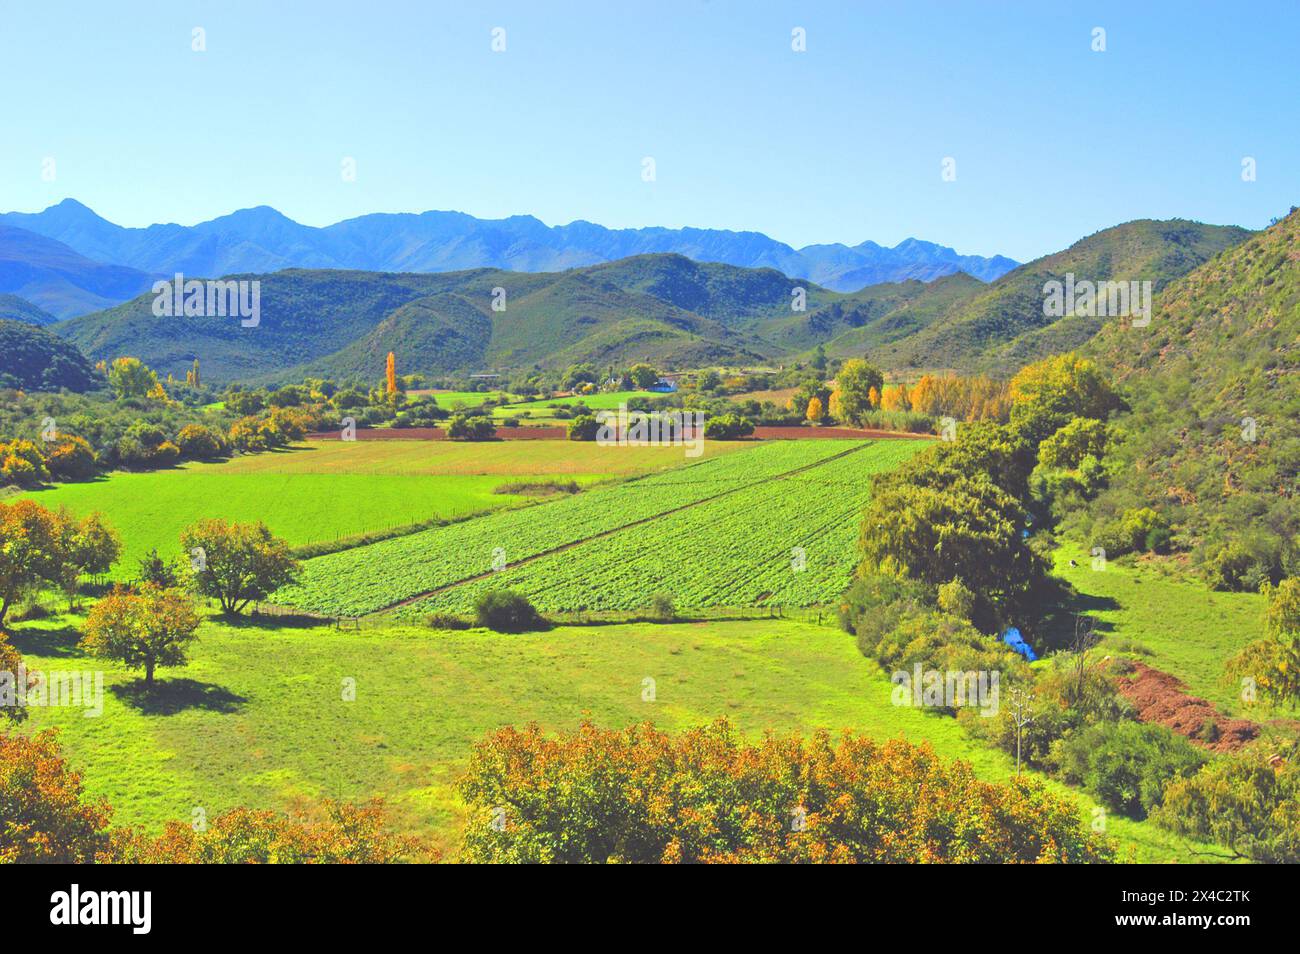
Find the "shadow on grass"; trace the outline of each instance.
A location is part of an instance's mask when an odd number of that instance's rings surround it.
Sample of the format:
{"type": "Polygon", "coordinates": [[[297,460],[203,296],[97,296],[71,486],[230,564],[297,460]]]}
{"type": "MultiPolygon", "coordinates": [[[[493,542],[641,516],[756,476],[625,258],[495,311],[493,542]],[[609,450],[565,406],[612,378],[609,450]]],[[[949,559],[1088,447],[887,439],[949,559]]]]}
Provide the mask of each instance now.
{"type": "Polygon", "coordinates": [[[110,691],[121,701],[144,714],[153,715],[172,715],[191,709],[198,709],[225,714],[238,712],[248,699],[217,685],[184,678],[156,680],[152,689],[147,688],[143,679],[111,687],[110,691]]]}
{"type": "Polygon", "coordinates": [[[57,629],[47,629],[15,628],[9,631],[9,643],[23,655],[70,658],[86,656],[85,652],[77,647],[83,634],[74,626],[65,626],[57,629]]]}
{"type": "Polygon", "coordinates": [[[1062,593],[1059,601],[1047,608],[1039,629],[1041,648],[1049,651],[1067,648],[1072,644],[1075,634],[1076,620],[1080,617],[1088,617],[1091,621],[1091,631],[1099,638],[1114,631],[1114,624],[1095,616],[1099,612],[1120,609],[1120,604],[1113,598],[1080,593],[1071,589],[1062,593]]]}

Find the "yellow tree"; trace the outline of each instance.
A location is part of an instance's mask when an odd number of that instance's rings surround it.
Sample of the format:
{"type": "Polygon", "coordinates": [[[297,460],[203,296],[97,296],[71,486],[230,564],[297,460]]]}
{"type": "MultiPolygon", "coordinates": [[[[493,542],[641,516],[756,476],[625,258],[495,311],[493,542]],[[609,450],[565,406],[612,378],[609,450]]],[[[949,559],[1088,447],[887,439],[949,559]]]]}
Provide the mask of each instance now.
{"type": "Polygon", "coordinates": [[[397,390],[396,374],[395,369],[395,354],[391,351],[387,354],[386,371],[386,378],[387,392],[390,396],[395,394],[397,390]]]}
{"type": "Polygon", "coordinates": [[[820,421],[824,415],[824,410],[821,400],[817,397],[812,397],[808,404],[806,415],[808,421],[815,423],[820,421]]]}

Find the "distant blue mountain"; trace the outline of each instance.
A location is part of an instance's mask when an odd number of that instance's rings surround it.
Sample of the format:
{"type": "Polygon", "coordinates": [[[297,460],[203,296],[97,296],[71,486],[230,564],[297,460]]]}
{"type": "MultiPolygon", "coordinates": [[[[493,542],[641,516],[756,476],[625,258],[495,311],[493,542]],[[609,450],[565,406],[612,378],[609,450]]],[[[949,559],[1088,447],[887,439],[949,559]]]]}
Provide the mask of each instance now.
{"type": "Polygon", "coordinates": [[[0,221],[0,295],[8,303],[3,317],[13,317],[35,324],[44,324],[49,316],[64,318],[103,309],[132,298],[148,290],[156,278],[134,268],[108,263],[80,254],[64,243],[33,231],[12,227],[0,221]],[[14,301],[15,297],[37,307],[26,311],[14,301]]]}
{"type": "Polygon", "coordinates": [[[162,224],[130,229],[113,224],[71,198],[41,212],[0,214],[0,223],[54,239],[88,258],[151,273],[169,274],[178,271],[197,276],[268,272],[290,267],[420,272],[438,272],[484,267],[533,272],[563,270],[648,253],[677,253],[701,262],[718,262],[744,267],[767,267],[841,291],[854,291],[868,285],[912,279],[928,281],[960,271],[990,282],[1019,264],[1003,256],[958,255],[953,249],[911,238],[890,249],[874,243],[815,245],[796,250],[761,233],[689,228],[610,229],[585,221],[550,227],[530,215],[487,221],[460,212],[375,213],[320,228],[302,225],[267,206],[246,209],[192,226],[162,224]]]}

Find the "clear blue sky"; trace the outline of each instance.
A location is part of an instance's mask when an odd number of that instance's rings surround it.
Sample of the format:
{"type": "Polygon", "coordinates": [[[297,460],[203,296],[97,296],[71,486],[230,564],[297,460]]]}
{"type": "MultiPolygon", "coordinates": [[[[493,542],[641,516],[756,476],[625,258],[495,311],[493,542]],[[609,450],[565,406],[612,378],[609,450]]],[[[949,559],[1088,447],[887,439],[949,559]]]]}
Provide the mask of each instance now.
{"type": "Polygon", "coordinates": [[[527,2],[523,3],[315,2],[68,2],[0,0],[0,210],[37,210],[72,195],[119,224],[189,223],[265,203],[304,223],[321,225],[367,212],[454,209],[489,218],[529,212],[551,225],[582,218],[613,227],[665,225],[759,230],[793,245],[923,237],[967,252],[1030,259],[1124,220],[1178,216],[1258,228],[1300,200],[1300,70],[1296,64],[1300,2],[956,3],[527,2]],[[790,50],[793,27],[807,29],[807,53],[790,50]],[[1257,159],[1258,181],[1241,181],[1243,156],[1257,159]],[[505,27],[507,51],[492,52],[490,30],[505,27]],[[955,157],[957,181],[941,182],[940,162],[955,157]],[[657,182],[642,182],[641,160],[656,159],[657,182]],[[1096,26],[1106,28],[1106,53],[1089,49],[1096,26]],[[206,29],[207,52],[190,50],[195,26],[206,29]],[[357,181],[343,182],[339,163],[356,158],[357,181]],[[56,158],[56,181],[40,177],[46,156],[56,158]]]}

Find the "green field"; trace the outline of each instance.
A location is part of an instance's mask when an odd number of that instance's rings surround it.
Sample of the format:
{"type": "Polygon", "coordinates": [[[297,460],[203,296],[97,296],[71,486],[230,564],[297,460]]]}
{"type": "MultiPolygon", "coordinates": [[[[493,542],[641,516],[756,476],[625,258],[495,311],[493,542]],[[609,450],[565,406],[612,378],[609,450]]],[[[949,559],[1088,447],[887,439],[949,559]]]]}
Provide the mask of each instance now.
{"type": "MultiPolygon", "coordinates": [[[[199,519],[214,517],[243,521],[260,520],[293,545],[335,540],[342,537],[519,504],[530,498],[493,493],[494,489],[518,477],[574,479],[581,483],[680,466],[684,460],[681,448],[602,447],[592,443],[560,441],[496,442],[481,444],[423,441],[322,441],[291,450],[239,457],[221,463],[188,463],[172,469],[145,473],[116,472],[93,482],[63,484],[31,494],[48,508],[64,506],[77,515],[100,510],[123,537],[124,551],[116,572],[131,577],[141,557],[156,546],[163,554],[178,554],[180,530],[199,519]]],[[[705,456],[723,454],[746,445],[705,442],[705,456]]]]}
{"type": "Polygon", "coordinates": [[[594,411],[607,410],[615,410],[622,404],[633,398],[649,398],[662,397],[662,394],[656,392],[634,391],[600,392],[589,395],[573,396],[528,402],[521,402],[494,408],[493,417],[498,418],[517,416],[527,413],[525,421],[530,424],[565,424],[568,419],[555,418],[552,405],[567,407],[577,404],[582,404],[594,411]]]}
{"type": "Polygon", "coordinates": [[[1190,693],[1214,702],[1224,713],[1258,720],[1271,714],[1268,710],[1242,705],[1237,685],[1224,679],[1224,662],[1243,646],[1263,636],[1264,598],[1258,594],[1209,591],[1200,581],[1184,581],[1149,568],[1110,561],[1104,570],[1094,571],[1086,551],[1078,547],[1063,547],[1055,554],[1055,572],[1070,582],[1084,597],[1084,609],[1098,620],[1098,631],[1106,634],[1101,649],[1125,646],[1129,640],[1151,651],[1151,655],[1139,655],[1142,662],[1181,678],[1190,693]],[[1069,567],[1069,559],[1075,559],[1077,567],[1069,567]]]}
{"type": "MultiPolygon", "coordinates": [[[[922,447],[918,442],[881,441],[787,477],[777,477],[514,567],[410,605],[403,614],[417,617],[432,610],[471,614],[477,597],[488,589],[506,587],[524,594],[543,611],[631,610],[647,606],[655,592],[670,594],[679,608],[759,604],[805,606],[833,601],[848,585],[855,567],[860,516],[869,499],[871,475],[893,469],[922,447]]],[[[544,509],[528,516],[546,519],[544,509]]],[[[749,458],[731,458],[739,466],[749,458]]]]}
{"type": "MultiPolygon", "coordinates": [[[[300,584],[279,591],[276,601],[327,614],[356,615],[373,612],[494,570],[494,561],[518,562],[727,494],[747,492],[744,517],[749,518],[766,506],[789,505],[789,497],[802,501],[804,515],[818,528],[826,527],[828,508],[839,521],[847,520],[850,538],[856,532],[852,513],[845,513],[845,498],[855,497],[851,508],[860,506],[870,473],[893,466],[920,446],[917,442],[825,441],[757,443],[740,452],[694,462],[684,467],[517,511],[494,515],[320,557],[305,564],[300,584]],[[810,487],[774,479],[846,453],[863,464],[852,473],[832,472],[832,486],[810,487]]],[[[832,597],[848,580],[843,561],[852,561],[851,541],[849,550],[827,555],[811,576],[823,582],[826,561],[834,560],[839,576],[832,597]]],[[[735,549],[754,543],[728,532],[726,524],[716,523],[704,529],[715,541],[727,543],[734,563],[735,549]]],[[[802,536],[780,542],[785,555],[773,568],[789,569],[790,548],[801,545],[802,536]]],[[[671,587],[671,578],[639,581],[636,598],[645,599],[644,586],[671,587]]],[[[756,559],[768,560],[770,554],[750,551],[748,560],[736,563],[744,574],[756,559]]],[[[656,522],[641,529],[639,539],[654,538],[656,522]]],[[[725,551],[715,548],[713,562],[725,551]]]]}
{"type": "MultiPolygon", "coordinates": [[[[284,809],[330,797],[357,800],[383,795],[399,828],[429,837],[453,856],[465,812],[453,788],[473,742],[497,726],[535,721],[550,729],[572,729],[585,714],[602,726],[623,726],[645,720],[676,730],[726,715],[746,734],[850,728],[880,738],[929,740],[941,755],[968,759],[987,780],[1005,779],[1012,771],[1010,760],[967,739],[955,720],[892,705],[888,677],[858,653],[851,638],[833,628],[786,620],[558,628],[547,633],[517,636],[398,627],[351,632],[315,627],[204,624],[188,666],[161,672],[163,683],[154,701],[143,709],[129,690],[135,675],[109,664],[103,716],[91,719],[69,708],[34,709],[26,731],[58,724],[65,750],[92,794],[107,797],[116,808],[115,821],[157,828],[167,819],[189,820],[196,806],[212,813],[237,805],[284,809]],[[655,680],[655,702],[642,702],[644,679],[655,680]],[[356,701],[343,702],[342,685],[356,679],[356,701]]],[[[75,649],[77,619],[63,616],[15,626],[14,641],[33,670],[99,669],[75,649]]],[[[1196,849],[1148,825],[1112,817],[1107,828],[1142,860],[1192,860],[1221,857],[1211,849],[1196,849]]]]}
{"type": "Polygon", "coordinates": [[[489,400],[497,400],[508,395],[501,391],[465,391],[429,390],[410,392],[415,395],[428,395],[434,397],[439,406],[451,410],[458,404],[464,405],[466,409],[477,407],[489,400]]]}

